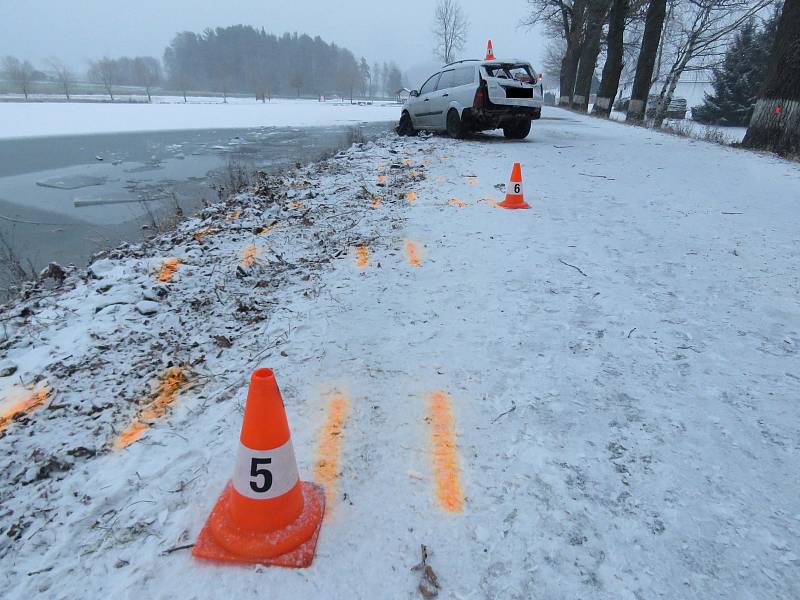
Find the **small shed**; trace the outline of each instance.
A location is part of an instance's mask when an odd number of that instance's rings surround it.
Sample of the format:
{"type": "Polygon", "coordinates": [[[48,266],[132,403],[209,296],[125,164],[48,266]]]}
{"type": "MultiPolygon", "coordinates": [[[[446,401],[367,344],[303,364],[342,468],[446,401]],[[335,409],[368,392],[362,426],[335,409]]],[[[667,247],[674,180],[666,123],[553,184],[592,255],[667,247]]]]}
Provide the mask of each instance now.
{"type": "Polygon", "coordinates": [[[412,91],[407,88],[403,87],[396,91],[396,95],[398,103],[404,103],[410,96],[410,91],[412,91]]]}

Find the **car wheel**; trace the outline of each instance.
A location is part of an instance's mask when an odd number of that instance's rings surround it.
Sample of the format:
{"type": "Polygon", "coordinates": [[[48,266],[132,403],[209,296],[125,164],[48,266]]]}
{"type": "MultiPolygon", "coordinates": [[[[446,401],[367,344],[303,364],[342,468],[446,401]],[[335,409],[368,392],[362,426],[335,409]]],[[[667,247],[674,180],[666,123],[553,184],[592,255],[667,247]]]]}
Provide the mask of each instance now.
{"type": "Polygon", "coordinates": [[[447,132],[450,137],[456,139],[460,139],[464,137],[465,133],[465,128],[459,115],[457,110],[451,109],[448,113],[446,123],[447,132]]]}
{"type": "Polygon", "coordinates": [[[405,136],[414,136],[418,134],[417,130],[413,127],[413,123],[408,112],[403,112],[397,130],[398,135],[405,136]]]}
{"type": "Polygon", "coordinates": [[[509,139],[525,139],[529,135],[531,128],[531,121],[526,119],[509,125],[503,128],[504,136],[509,139]]]}

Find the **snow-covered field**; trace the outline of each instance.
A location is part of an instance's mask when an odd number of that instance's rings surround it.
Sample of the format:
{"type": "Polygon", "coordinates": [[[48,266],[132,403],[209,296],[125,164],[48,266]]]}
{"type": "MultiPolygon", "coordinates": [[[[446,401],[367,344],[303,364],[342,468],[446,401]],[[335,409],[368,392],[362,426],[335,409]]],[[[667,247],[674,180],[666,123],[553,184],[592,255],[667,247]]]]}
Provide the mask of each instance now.
{"type": "Polygon", "coordinates": [[[420,545],[426,546],[444,598],[639,599],[792,599],[800,597],[800,209],[800,166],[774,158],[549,109],[526,142],[508,142],[494,135],[468,141],[389,137],[266,182],[261,189],[210,209],[149,247],[129,246],[68,277],[62,292],[40,291],[4,312],[1,368],[18,370],[0,381],[6,397],[36,383],[51,390],[45,404],[9,424],[0,438],[0,584],[7,598],[418,598],[420,545]],[[187,550],[231,474],[248,376],[257,365],[275,368],[291,424],[302,479],[322,477],[332,499],[313,566],[305,571],[211,565],[193,559],[187,550]],[[114,451],[117,436],[150,400],[158,376],[173,366],[182,368],[178,399],[138,442],[114,451]],[[522,161],[529,212],[495,209],[514,161],[522,161]],[[343,419],[339,457],[324,440],[333,398],[343,419]],[[457,435],[455,453],[443,470],[440,444],[450,407],[457,435]],[[155,271],[170,256],[183,260],[170,283],[157,283],[155,271]]]}
{"type": "Polygon", "coordinates": [[[350,123],[398,120],[400,106],[394,103],[354,104],[347,102],[321,102],[313,100],[297,100],[275,99],[264,104],[251,99],[231,98],[227,104],[218,98],[189,98],[190,102],[184,105],[182,98],[170,97],[155,97],[153,103],[9,102],[0,102],[0,139],[42,136],[150,131],[207,129],[226,129],[256,127],[338,125],[350,123]]]}

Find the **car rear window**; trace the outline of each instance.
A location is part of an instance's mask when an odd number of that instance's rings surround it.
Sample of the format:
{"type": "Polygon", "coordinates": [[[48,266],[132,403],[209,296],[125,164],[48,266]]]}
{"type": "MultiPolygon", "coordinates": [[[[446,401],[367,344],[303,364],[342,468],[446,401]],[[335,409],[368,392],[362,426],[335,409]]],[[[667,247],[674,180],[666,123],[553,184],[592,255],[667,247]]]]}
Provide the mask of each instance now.
{"type": "Polygon", "coordinates": [[[485,68],[489,76],[502,79],[510,79],[525,83],[535,83],[535,78],[528,65],[520,64],[502,64],[500,65],[487,65],[485,68]]]}

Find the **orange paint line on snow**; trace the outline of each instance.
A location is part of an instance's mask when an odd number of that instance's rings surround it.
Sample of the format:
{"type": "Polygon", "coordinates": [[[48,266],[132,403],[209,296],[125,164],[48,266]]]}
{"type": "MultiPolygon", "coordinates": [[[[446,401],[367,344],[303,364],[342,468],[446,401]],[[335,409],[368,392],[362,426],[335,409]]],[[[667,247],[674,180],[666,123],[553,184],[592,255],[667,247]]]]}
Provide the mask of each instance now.
{"type": "Polygon", "coordinates": [[[443,161],[445,161],[449,160],[449,157],[447,155],[443,155],[439,158],[443,161]]]}
{"type": "Polygon", "coordinates": [[[468,176],[466,179],[468,184],[471,185],[478,185],[479,181],[478,177],[472,176],[468,176]]]}
{"type": "Polygon", "coordinates": [[[167,283],[171,281],[173,276],[177,271],[179,265],[183,262],[177,258],[167,258],[162,261],[157,277],[160,282],[167,283]]]}
{"type": "Polygon", "coordinates": [[[7,407],[0,412],[0,433],[2,433],[13,421],[17,416],[26,414],[41,406],[50,397],[50,390],[45,384],[37,389],[28,390],[20,394],[18,400],[10,400],[7,407]]]}
{"type": "Polygon", "coordinates": [[[410,175],[412,178],[416,178],[420,177],[420,173],[416,170],[412,170],[410,173],[410,175]]]}
{"type": "Polygon", "coordinates": [[[139,440],[150,427],[153,421],[163,418],[169,408],[176,400],[179,392],[187,383],[187,378],[183,369],[179,367],[171,367],[160,377],[159,386],[155,398],[140,411],[129,426],[118,436],[113,445],[115,450],[121,450],[139,440]]]}
{"type": "Polygon", "coordinates": [[[404,166],[410,166],[412,165],[412,161],[409,159],[404,159],[403,158],[402,163],[404,166]]]}
{"type": "Polygon", "coordinates": [[[246,246],[242,251],[241,266],[247,268],[252,267],[255,262],[259,252],[258,248],[255,246],[246,246]]]}
{"type": "Polygon", "coordinates": [[[337,392],[331,399],[328,406],[327,419],[320,433],[317,461],[314,468],[315,480],[325,488],[327,509],[329,512],[336,494],[336,484],[338,477],[344,425],[348,411],[348,401],[345,395],[337,392]]]}
{"type": "Polygon", "coordinates": [[[369,251],[367,245],[361,245],[356,248],[356,263],[357,267],[362,268],[366,268],[369,263],[369,251]]]}
{"type": "Polygon", "coordinates": [[[299,209],[303,207],[303,204],[297,201],[292,201],[287,205],[289,209],[299,209]]]}
{"type": "Polygon", "coordinates": [[[455,424],[452,409],[451,397],[445,391],[437,391],[428,396],[429,403],[428,420],[431,426],[431,436],[433,459],[433,469],[437,498],[446,512],[462,512],[464,505],[464,500],[460,480],[460,471],[456,440],[455,424]]]}
{"type": "Polygon", "coordinates": [[[413,191],[410,191],[406,193],[406,200],[411,203],[412,203],[416,202],[417,198],[417,194],[413,191]]]}
{"type": "Polygon", "coordinates": [[[377,181],[380,185],[381,184],[385,183],[386,177],[384,174],[379,174],[377,177],[377,181]]]}
{"type": "Polygon", "coordinates": [[[465,208],[467,205],[462,201],[457,198],[454,197],[449,200],[449,204],[455,207],[460,208],[465,208]]]}
{"type": "Polygon", "coordinates": [[[225,216],[225,220],[230,221],[236,220],[241,214],[241,210],[240,209],[236,209],[230,214],[226,217],[225,216]]]}
{"type": "Polygon", "coordinates": [[[370,206],[373,208],[378,208],[381,204],[381,198],[378,196],[374,196],[371,202],[370,206]]]}
{"type": "Polygon", "coordinates": [[[413,241],[407,240],[404,245],[408,263],[413,266],[420,267],[421,265],[421,261],[419,253],[417,246],[413,241]]]}
{"type": "Polygon", "coordinates": [[[443,176],[436,176],[435,180],[439,183],[442,183],[446,181],[446,178],[443,176]]]}

